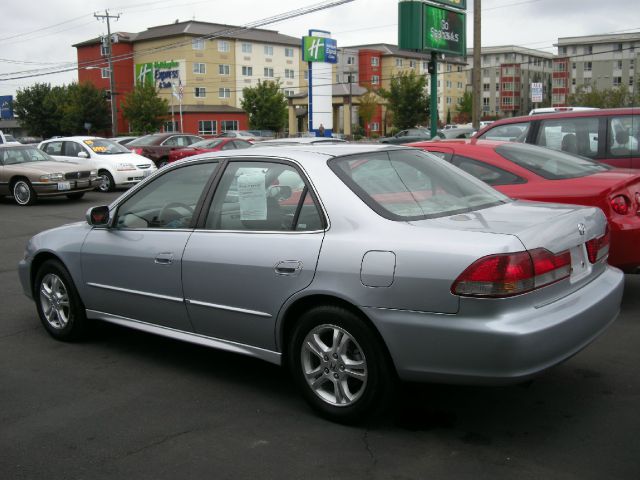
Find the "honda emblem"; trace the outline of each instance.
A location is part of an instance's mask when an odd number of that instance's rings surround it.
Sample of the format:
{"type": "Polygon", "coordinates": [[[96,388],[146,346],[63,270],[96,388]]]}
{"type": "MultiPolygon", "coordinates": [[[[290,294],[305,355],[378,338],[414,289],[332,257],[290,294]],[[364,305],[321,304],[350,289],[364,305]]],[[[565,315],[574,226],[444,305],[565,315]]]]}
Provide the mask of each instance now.
{"type": "Polygon", "coordinates": [[[579,223],[577,226],[579,234],[582,236],[584,236],[586,232],[586,228],[584,224],[583,223],[579,223]]]}

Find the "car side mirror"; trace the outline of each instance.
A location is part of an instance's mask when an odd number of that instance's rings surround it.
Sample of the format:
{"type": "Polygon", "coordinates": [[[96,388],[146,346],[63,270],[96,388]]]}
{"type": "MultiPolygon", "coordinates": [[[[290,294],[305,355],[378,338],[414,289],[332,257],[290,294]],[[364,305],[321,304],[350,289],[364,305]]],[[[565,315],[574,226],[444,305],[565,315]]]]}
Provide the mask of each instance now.
{"type": "Polygon", "coordinates": [[[80,151],[77,155],[77,157],[84,158],[89,158],[89,156],[86,152],[82,151],[80,151]]]}
{"type": "Polygon", "coordinates": [[[108,226],[110,218],[109,206],[97,206],[89,209],[86,214],[86,219],[88,224],[92,226],[108,226]]]}

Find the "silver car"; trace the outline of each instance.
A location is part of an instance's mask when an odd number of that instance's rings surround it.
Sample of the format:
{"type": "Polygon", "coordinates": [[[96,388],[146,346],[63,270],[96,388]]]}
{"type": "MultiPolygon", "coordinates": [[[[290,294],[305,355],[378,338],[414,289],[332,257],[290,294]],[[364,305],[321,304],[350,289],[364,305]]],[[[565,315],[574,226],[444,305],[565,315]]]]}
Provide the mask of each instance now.
{"type": "Polygon", "coordinates": [[[307,401],[321,414],[336,421],[353,422],[379,409],[393,395],[395,380],[489,383],[520,382],[570,357],[595,339],[618,316],[624,275],[606,263],[608,250],[607,222],[598,208],[513,201],[446,162],[409,147],[346,144],[309,147],[270,147],[209,153],[171,164],[125,193],[111,205],[89,209],[86,221],[43,232],[29,240],[19,271],[24,293],[33,298],[43,325],[52,336],[63,341],[79,338],[93,320],[102,320],[156,334],[247,355],[287,366],[307,401]]]}

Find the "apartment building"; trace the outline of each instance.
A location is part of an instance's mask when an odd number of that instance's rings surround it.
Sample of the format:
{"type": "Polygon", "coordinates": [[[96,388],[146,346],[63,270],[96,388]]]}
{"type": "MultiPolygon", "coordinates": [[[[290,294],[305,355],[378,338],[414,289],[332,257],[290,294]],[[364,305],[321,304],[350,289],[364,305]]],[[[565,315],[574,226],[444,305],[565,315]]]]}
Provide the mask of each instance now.
{"type": "MultiPolygon", "coordinates": [[[[234,26],[194,21],[188,21],[153,27],[138,33],[115,34],[116,43],[113,48],[116,92],[115,99],[118,103],[118,112],[125,94],[132,89],[136,82],[154,81],[161,96],[172,105],[164,130],[169,131],[179,130],[179,102],[182,106],[183,132],[211,135],[227,130],[248,128],[248,117],[241,107],[243,88],[257,85],[259,80],[280,80],[285,95],[292,95],[306,89],[307,83],[305,79],[306,64],[301,61],[301,40],[272,30],[260,29],[244,30],[234,26]],[[181,102],[175,95],[182,95],[181,102]]],[[[106,62],[107,54],[99,37],[76,45],[79,65],[78,73],[79,81],[91,81],[100,88],[108,89],[109,74],[106,62]],[[101,68],[85,68],[89,65],[101,65],[101,68]]],[[[128,131],[128,126],[119,112],[119,130],[124,132],[128,131]]]]}
{"type": "MultiPolygon", "coordinates": [[[[350,46],[339,49],[339,55],[334,74],[336,83],[347,85],[351,83],[375,92],[381,88],[386,89],[390,88],[392,78],[400,74],[412,71],[419,75],[426,76],[427,81],[426,90],[430,93],[428,68],[429,54],[401,50],[395,45],[385,43],[350,46]]],[[[459,59],[447,59],[438,63],[438,112],[440,121],[445,123],[449,111],[453,119],[458,111],[458,101],[464,94],[466,82],[465,63],[459,59]]],[[[367,135],[374,134],[384,135],[390,124],[390,119],[386,114],[386,108],[381,100],[372,119],[368,124],[363,126],[367,135]]],[[[357,111],[353,112],[352,122],[358,123],[357,111]]]]}
{"type": "Polygon", "coordinates": [[[594,88],[601,90],[625,86],[632,94],[638,91],[636,86],[638,79],[638,62],[640,58],[640,32],[631,33],[559,38],[557,44],[558,56],[554,61],[554,95],[552,101],[552,106],[566,106],[568,102],[568,95],[576,93],[579,88],[589,91],[594,88]]]}
{"type": "MultiPolygon", "coordinates": [[[[511,45],[483,47],[481,53],[482,116],[495,117],[522,115],[527,113],[535,106],[531,101],[531,83],[543,83],[545,99],[551,96],[551,81],[554,55],[543,51],[511,45]]],[[[466,70],[467,83],[471,85],[472,73],[473,49],[467,49],[467,56],[468,64],[466,70]]]]}

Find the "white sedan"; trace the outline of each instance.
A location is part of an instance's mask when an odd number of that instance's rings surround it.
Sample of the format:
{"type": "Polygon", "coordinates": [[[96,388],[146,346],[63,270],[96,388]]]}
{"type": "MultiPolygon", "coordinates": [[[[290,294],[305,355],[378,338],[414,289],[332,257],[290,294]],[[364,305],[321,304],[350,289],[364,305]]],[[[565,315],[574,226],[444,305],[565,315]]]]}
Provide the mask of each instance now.
{"type": "Polygon", "coordinates": [[[157,170],[155,164],[147,158],[132,152],[123,146],[111,140],[98,137],[75,136],[51,139],[41,142],[38,147],[58,161],[86,162],[87,166],[96,171],[101,178],[98,190],[105,192],[113,191],[116,187],[129,187],[139,182],[157,170]]]}

